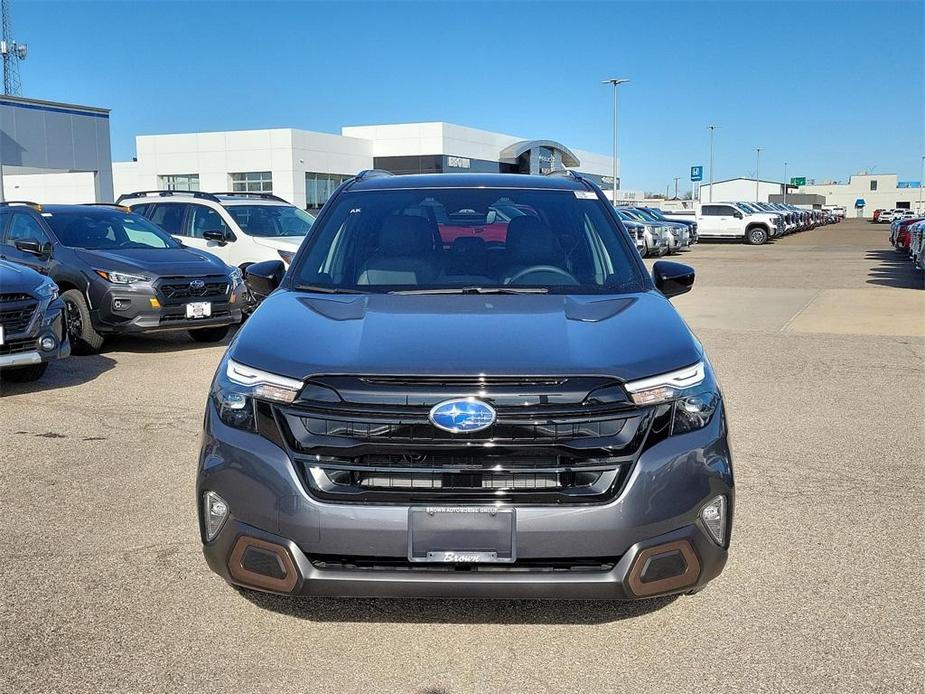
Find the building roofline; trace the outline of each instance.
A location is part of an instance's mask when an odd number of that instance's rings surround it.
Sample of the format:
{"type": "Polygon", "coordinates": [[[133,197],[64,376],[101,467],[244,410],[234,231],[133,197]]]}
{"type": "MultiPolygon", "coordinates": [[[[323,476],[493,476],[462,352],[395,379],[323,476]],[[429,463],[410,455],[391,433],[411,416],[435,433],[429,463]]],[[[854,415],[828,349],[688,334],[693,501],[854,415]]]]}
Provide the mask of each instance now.
{"type": "Polygon", "coordinates": [[[75,104],[64,102],[60,102],[29,98],[19,96],[7,95],[0,95],[0,103],[7,102],[11,102],[15,105],[36,106],[40,106],[63,109],[80,110],[100,114],[109,114],[112,110],[105,108],[75,104]]]}

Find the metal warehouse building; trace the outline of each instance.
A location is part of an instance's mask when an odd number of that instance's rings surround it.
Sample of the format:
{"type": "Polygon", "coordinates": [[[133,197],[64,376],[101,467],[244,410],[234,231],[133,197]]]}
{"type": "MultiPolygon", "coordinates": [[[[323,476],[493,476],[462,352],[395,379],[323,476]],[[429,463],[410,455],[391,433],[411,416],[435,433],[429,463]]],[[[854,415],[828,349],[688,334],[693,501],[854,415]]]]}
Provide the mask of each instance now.
{"type": "Polygon", "coordinates": [[[606,188],[612,186],[612,157],[573,149],[550,139],[527,139],[442,122],[422,123],[343,127],[340,135],[293,129],[278,129],[137,136],[135,161],[113,163],[115,195],[140,190],[169,189],[182,190],[271,192],[303,208],[319,208],[343,179],[363,169],[376,168],[402,173],[471,172],[538,173],[565,167],[581,172],[606,188]]]}
{"type": "Polygon", "coordinates": [[[45,202],[108,201],[114,196],[110,144],[109,113],[108,109],[0,95],[0,195],[5,194],[6,199],[32,199],[45,202]]]}

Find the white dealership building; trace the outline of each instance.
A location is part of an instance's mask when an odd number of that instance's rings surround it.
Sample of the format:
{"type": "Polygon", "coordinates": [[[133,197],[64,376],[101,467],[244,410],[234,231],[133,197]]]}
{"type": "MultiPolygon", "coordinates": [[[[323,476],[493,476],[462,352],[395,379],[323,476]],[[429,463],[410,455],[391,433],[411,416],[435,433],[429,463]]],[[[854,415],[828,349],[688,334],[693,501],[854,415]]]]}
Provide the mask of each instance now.
{"type": "Polygon", "coordinates": [[[580,172],[606,189],[612,187],[613,159],[608,156],[572,149],[554,140],[517,137],[441,122],[343,127],[339,135],[291,128],[136,136],[136,158],[130,162],[113,162],[114,195],[144,190],[181,190],[270,192],[306,209],[319,208],[341,181],[363,169],[384,169],[397,174],[455,172],[541,173],[564,167],[580,172]]]}

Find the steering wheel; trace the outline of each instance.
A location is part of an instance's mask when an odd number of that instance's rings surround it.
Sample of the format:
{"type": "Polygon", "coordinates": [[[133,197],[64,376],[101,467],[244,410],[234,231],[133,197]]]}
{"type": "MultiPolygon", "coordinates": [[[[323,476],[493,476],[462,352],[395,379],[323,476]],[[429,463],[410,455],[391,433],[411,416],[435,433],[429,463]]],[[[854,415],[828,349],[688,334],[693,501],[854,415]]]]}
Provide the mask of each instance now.
{"type": "Polygon", "coordinates": [[[577,279],[567,271],[555,266],[547,265],[530,266],[519,271],[505,281],[506,286],[512,284],[533,273],[545,272],[554,274],[568,279],[570,284],[578,284],[577,279]]]}

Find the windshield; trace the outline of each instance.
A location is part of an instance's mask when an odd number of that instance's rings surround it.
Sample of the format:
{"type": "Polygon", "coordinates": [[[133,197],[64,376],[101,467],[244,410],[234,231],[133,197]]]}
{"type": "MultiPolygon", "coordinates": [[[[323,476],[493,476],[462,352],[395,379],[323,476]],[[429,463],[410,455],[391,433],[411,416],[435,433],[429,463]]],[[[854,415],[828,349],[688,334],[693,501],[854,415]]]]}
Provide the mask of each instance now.
{"type": "Polygon", "coordinates": [[[244,232],[251,236],[266,237],[299,237],[307,235],[314,221],[314,217],[307,213],[293,206],[277,205],[228,205],[225,209],[244,232]]]}
{"type": "Polygon", "coordinates": [[[637,215],[641,217],[646,221],[662,221],[659,218],[648,210],[643,208],[634,208],[633,210],[637,215]]]}
{"type": "Polygon", "coordinates": [[[632,254],[637,253],[598,198],[578,197],[585,191],[507,189],[449,188],[408,190],[362,191],[340,195],[311,236],[293,272],[295,287],[316,291],[426,291],[453,292],[532,291],[570,293],[609,293],[645,290],[645,286],[632,254]]]}
{"type": "Polygon", "coordinates": [[[60,241],[67,246],[88,249],[153,249],[178,248],[182,245],[146,219],[137,214],[128,214],[116,211],[103,211],[89,208],[85,211],[47,213],[43,215],[60,241]]]}

